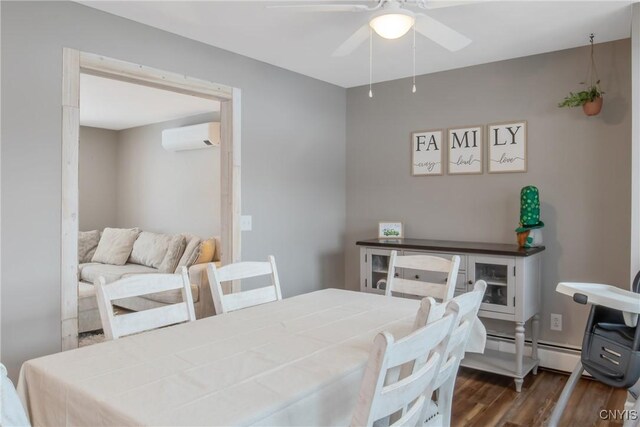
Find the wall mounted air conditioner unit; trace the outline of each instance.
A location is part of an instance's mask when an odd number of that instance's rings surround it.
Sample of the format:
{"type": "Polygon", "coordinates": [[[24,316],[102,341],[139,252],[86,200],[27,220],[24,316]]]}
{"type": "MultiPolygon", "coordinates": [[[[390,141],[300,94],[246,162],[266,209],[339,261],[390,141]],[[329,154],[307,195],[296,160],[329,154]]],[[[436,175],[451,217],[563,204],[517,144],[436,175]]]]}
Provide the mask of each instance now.
{"type": "Polygon", "coordinates": [[[220,122],[212,122],[195,125],[163,130],[162,133],[162,145],[165,150],[170,151],[180,151],[198,149],[220,146],[220,122]]]}

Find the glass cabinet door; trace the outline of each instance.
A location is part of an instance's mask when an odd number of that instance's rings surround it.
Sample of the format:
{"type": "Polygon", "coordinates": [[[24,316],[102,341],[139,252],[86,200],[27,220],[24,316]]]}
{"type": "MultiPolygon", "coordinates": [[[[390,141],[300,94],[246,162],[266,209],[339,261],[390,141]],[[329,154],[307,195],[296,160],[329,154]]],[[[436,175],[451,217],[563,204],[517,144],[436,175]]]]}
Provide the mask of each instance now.
{"type": "MultiPolygon", "coordinates": [[[[515,313],[515,263],[513,259],[496,257],[484,257],[474,256],[469,258],[469,273],[473,283],[479,280],[484,280],[487,284],[487,288],[481,306],[481,310],[508,313],[515,313]]],[[[470,291],[474,285],[470,285],[470,291]]]]}
{"type": "Polygon", "coordinates": [[[366,280],[366,291],[371,292],[385,294],[387,278],[390,256],[391,250],[386,250],[368,249],[366,256],[367,275],[366,280]]]}

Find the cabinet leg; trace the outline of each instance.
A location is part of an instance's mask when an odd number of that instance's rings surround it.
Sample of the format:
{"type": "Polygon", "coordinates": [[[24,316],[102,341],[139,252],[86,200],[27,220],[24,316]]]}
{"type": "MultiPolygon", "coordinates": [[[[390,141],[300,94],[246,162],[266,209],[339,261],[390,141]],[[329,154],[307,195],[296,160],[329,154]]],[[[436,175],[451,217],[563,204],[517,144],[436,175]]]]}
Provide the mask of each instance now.
{"type": "Polygon", "coordinates": [[[524,345],[524,340],[525,336],[524,334],[525,330],[524,326],[524,322],[516,322],[515,331],[515,346],[516,368],[516,372],[517,376],[522,377],[523,369],[524,345]]]}
{"type": "Polygon", "coordinates": [[[516,379],[518,378],[514,379],[515,386],[516,392],[520,393],[522,389],[523,381],[523,379],[516,379]]]}
{"type": "MultiPolygon", "coordinates": [[[[539,318],[540,318],[538,312],[533,316],[532,323],[532,351],[531,356],[534,360],[538,361],[538,347],[539,329],[540,325],[539,318]]],[[[533,369],[533,374],[537,376],[538,369],[538,365],[536,364],[533,369]]]]}

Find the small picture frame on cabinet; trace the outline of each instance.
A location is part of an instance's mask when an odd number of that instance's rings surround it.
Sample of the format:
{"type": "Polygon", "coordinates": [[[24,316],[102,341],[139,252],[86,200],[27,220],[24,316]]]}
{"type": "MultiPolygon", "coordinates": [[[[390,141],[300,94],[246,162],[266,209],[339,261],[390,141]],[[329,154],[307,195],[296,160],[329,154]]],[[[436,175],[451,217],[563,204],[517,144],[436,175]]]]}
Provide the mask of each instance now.
{"type": "Polygon", "coordinates": [[[402,222],[395,222],[386,221],[382,222],[379,222],[379,226],[378,239],[400,239],[404,238],[403,226],[402,222]]]}

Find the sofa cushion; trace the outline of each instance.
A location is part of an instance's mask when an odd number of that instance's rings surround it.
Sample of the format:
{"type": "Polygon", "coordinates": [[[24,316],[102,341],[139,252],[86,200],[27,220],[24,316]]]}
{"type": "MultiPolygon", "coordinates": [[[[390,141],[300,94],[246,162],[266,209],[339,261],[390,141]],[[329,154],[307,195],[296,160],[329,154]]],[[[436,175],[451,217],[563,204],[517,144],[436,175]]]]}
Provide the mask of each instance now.
{"type": "Polygon", "coordinates": [[[139,234],[139,228],[127,229],[105,228],[103,232],[94,255],[91,262],[97,262],[105,264],[118,265],[124,265],[127,261],[132,251],[134,243],[139,234]]]}
{"type": "Polygon", "coordinates": [[[184,236],[180,235],[176,235],[171,238],[168,245],[166,254],[161,263],[158,269],[160,273],[174,273],[177,265],[185,250],[186,245],[184,236]]]}
{"type": "Polygon", "coordinates": [[[100,240],[100,234],[101,234],[99,230],[95,230],[91,231],[85,231],[87,232],[80,231],[78,235],[78,262],[83,263],[90,262],[97,248],[98,244],[100,240]]]}
{"type": "Polygon", "coordinates": [[[80,279],[85,282],[93,283],[101,276],[105,277],[106,282],[110,283],[120,279],[127,275],[140,274],[158,273],[158,270],[153,268],[136,264],[115,265],[95,263],[81,265],[80,274],[80,279]]]}
{"type": "Polygon", "coordinates": [[[212,239],[204,240],[201,242],[199,250],[199,256],[197,260],[196,260],[194,264],[208,263],[213,261],[215,256],[216,248],[216,241],[213,237],[212,239]]]}
{"type": "Polygon", "coordinates": [[[177,265],[174,273],[179,273],[180,268],[184,266],[188,268],[192,266],[198,258],[201,239],[197,236],[185,233],[182,235],[185,237],[186,245],[184,252],[177,265]]]}
{"type": "Polygon", "coordinates": [[[168,248],[174,236],[166,234],[162,234],[143,231],[139,235],[135,242],[130,256],[128,262],[158,269],[162,263],[167,253],[168,248]]]}

